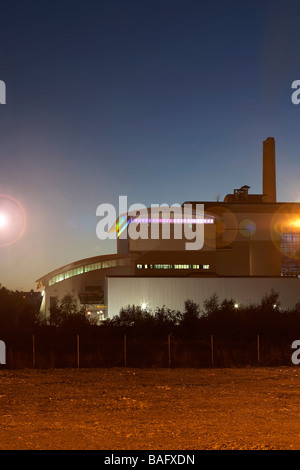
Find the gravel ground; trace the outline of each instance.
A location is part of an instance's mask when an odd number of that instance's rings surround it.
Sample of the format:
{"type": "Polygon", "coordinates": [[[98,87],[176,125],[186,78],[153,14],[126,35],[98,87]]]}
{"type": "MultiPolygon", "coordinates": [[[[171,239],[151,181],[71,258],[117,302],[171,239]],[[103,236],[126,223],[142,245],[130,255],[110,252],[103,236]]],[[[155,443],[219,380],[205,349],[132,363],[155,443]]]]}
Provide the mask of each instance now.
{"type": "Polygon", "coordinates": [[[255,450],[284,449],[300,450],[300,369],[294,368],[220,369],[119,369],[106,369],[23,370],[19,371],[0,370],[0,450],[43,449],[53,449],[152,450],[251,449],[255,450]]]}

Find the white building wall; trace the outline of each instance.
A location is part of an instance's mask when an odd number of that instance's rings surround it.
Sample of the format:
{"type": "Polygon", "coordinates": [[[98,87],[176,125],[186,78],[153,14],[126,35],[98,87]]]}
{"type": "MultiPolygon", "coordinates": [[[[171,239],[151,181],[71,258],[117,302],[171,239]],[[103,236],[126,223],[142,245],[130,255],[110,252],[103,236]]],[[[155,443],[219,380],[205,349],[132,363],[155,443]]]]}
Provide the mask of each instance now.
{"type": "Polygon", "coordinates": [[[42,316],[48,319],[50,315],[50,297],[56,297],[60,301],[66,295],[71,295],[76,303],[79,309],[82,307],[78,295],[85,292],[85,286],[101,286],[105,292],[105,276],[115,274],[116,272],[121,275],[128,275],[130,272],[130,266],[120,266],[118,267],[106,268],[88,272],[71,277],[69,279],[63,280],[45,288],[45,293],[40,311],[42,316]]]}
{"type": "Polygon", "coordinates": [[[106,280],[107,284],[108,314],[110,318],[119,313],[121,308],[130,305],[142,305],[144,302],[150,310],[154,311],[156,307],[161,307],[164,305],[169,308],[174,309],[183,310],[185,300],[190,299],[198,303],[202,309],[203,302],[216,292],[221,303],[225,299],[233,299],[240,305],[248,305],[256,303],[260,303],[264,295],[271,293],[272,288],[279,293],[279,298],[282,308],[286,309],[294,307],[295,303],[300,302],[300,279],[296,278],[174,278],[151,278],[108,277],[106,280]]]}

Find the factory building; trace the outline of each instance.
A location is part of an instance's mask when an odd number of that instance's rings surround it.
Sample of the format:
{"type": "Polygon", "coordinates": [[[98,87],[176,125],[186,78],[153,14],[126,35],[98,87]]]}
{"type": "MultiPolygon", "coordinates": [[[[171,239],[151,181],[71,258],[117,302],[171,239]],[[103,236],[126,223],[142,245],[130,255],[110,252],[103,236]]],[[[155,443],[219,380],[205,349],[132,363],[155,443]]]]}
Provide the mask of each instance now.
{"type": "Polygon", "coordinates": [[[80,306],[84,306],[92,317],[99,321],[118,314],[122,307],[135,304],[152,310],[163,305],[182,310],[186,299],[192,299],[201,305],[210,295],[217,294],[220,300],[232,298],[239,304],[259,303],[264,295],[270,293],[272,288],[278,292],[283,308],[293,307],[300,299],[300,203],[278,203],[276,199],[276,170],[274,138],[270,137],[263,142],[263,165],[262,194],[251,194],[249,185],[245,185],[226,195],[224,202],[186,201],[180,209],[170,208],[169,212],[161,208],[154,210],[150,208],[135,214],[128,213],[119,218],[110,230],[117,233],[117,254],[93,257],[71,263],[45,275],[36,281],[38,286],[43,292],[42,313],[48,319],[50,305],[67,294],[71,294],[80,306]],[[192,237],[199,233],[200,245],[192,247],[192,237]],[[185,208],[189,209],[188,216],[185,215],[185,208]]]}

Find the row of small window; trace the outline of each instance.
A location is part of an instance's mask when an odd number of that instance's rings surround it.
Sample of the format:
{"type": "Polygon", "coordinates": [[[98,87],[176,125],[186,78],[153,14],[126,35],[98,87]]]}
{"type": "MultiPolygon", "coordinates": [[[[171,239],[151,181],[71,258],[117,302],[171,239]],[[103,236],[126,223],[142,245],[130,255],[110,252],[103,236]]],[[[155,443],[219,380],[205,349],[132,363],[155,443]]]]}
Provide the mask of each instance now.
{"type": "Polygon", "coordinates": [[[84,267],[84,272],[94,271],[95,270],[122,266],[129,265],[129,259],[123,258],[125,259],[119,259],[104,261],[92,264],[90,264],[84,267]]]}
{"type": "Polygon", "coordinates": [[[57,275],[53,277],[49,280],[49,286],[62,281],[70,278],[77,275],[96,270],[114,267],[126,266],[130,264],[130,259],[126,258],[121,259],[117,259],[104,261],[83,266],[81,266],[57,275]]]}
{"type": "Polygon", "coordinates": [[[141,264],[137,264],[137,269],[187,269],[191,270],[192,269],[196,270],[201,269],[209,269],[210,265],[204,265],[192,264],[194,265],[186,264],[173,264],[175,265],[169,264],[157,264],[151,265],[153,264],[147,264],[143,265],[141,264]]]}

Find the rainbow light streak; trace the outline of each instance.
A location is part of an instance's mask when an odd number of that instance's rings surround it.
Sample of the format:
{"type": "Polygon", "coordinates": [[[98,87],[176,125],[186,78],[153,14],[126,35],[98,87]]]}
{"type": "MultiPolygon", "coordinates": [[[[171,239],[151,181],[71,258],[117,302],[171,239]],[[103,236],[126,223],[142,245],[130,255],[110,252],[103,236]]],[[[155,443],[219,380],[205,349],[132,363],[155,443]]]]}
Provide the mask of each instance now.
{"type": "Polygon", "coordinates": [[[135,223],[164,223],[185,224],[213,224],[215,220],[211,219],[160,219],[155,219],[157,218],[149,219],[137,218],[132,221],[135,223]]]}
{"type": "MultiPolygon", "coordinates": [[[[199,219],[197,218],[186,219],[186,218],[182,219],[182,218],[178,219],[152,218],[136,218],[130,217],[122,224],[120,226],[120,220],[116,225],[116,230],[118,234],[118,238],[128,226],[130,223],[143,224],[157,223],[158,224],[214,224],[214,219],[210,218],[199,219]]],[[[112,229],[109,231],[112,232],[112,229]]]]}
{"type": "Polygon", "coordinates": [[[127,223],[125,223],[120,227],[118,227],[118,238],[121,235],[128,225],[132,222],[132,218],[129,219],[125,222],[127,223]]]}

